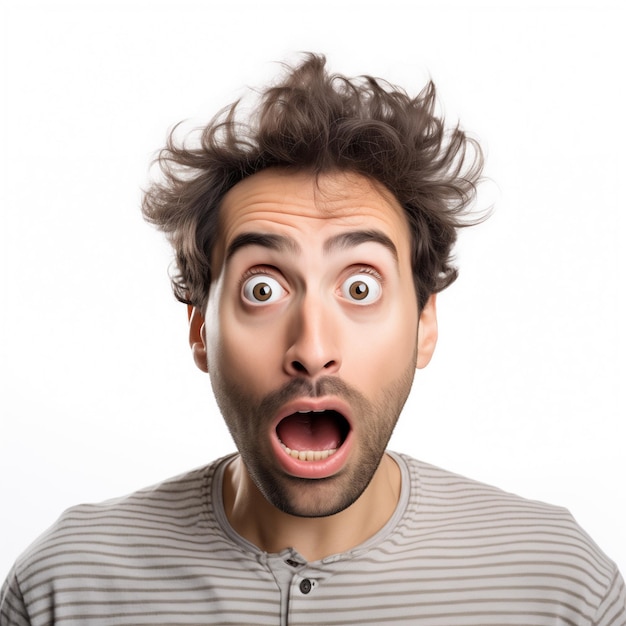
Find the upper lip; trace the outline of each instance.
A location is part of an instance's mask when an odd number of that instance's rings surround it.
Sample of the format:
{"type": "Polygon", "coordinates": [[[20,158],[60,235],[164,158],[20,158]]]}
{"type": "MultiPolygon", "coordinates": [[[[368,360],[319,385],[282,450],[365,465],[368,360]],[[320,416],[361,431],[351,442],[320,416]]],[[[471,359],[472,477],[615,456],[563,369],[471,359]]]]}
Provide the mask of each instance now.
{"type": "Polygon", "coordinates": [[[330,397],[314,398],[306,397],[292,400],[283,405],[272,422],[272,428],[275,430],[279,423],[288,416],[298,412],[334,411],[338,413],[347,421],[351,429],[352,427],[352,418],[349,405],[344,401],[335,397],[330,397]]]}

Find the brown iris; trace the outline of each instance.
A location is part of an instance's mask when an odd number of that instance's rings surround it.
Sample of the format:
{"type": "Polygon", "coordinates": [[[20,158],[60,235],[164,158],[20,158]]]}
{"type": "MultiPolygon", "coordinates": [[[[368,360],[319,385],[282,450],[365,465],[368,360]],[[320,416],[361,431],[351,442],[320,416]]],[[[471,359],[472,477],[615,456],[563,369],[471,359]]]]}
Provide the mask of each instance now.
{"type": "Polygon", "coordinates": [[[350,295],[356,300],[363,300],[368,296],[369,292],[369,287],[365,282],[361,281],[356,281],[350,285],[349,290],[350,295]]]}
{"type": "Polygon", "coordinates": [[[272,295],[272,290],[269,284],[265,283],[257,283],[253,288],[252,292],[255,299],[262,302],[269,300],[272,295]]]}

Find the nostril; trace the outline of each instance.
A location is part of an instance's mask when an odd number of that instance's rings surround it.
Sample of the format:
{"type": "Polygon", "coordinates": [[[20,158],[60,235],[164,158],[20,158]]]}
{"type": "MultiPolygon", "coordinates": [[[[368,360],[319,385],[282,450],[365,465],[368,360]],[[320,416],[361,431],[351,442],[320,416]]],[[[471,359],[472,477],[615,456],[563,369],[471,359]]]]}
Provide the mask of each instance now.
{"type": "Polygon", "coordinates": [[[291,373],[300,375],[313,376],[321,372],[327,372],[338,367],[338,361],[334,359],[326,362],[322,365],[316,365],[313,361],[310,365],[306,361],[294,360],[290,361],[288,366],[291,373]]]}

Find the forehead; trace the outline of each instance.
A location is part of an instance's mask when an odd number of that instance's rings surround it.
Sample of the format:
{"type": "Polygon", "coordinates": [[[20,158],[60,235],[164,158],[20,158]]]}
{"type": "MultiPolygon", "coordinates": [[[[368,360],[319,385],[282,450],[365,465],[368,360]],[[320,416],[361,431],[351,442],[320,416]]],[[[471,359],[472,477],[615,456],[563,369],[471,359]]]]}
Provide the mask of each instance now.
{"type": "Polygon", "coordinates": [[[258,232],[286,235],[300,241],[334,236],[343,230],[372,229],[381,231],[392,240],[395,246],[400,249],[410,248],[409,229],[404,211],[390,192],[374,181],[355,173],[335,172],[315,176],[307,172],[291,172],[273,167],[246,178],[231,189],[225,196],[220,207],[219,236],[213,260],[216,268],[222,264],[225,252],[236,237],[248,232],[258,232]]]}

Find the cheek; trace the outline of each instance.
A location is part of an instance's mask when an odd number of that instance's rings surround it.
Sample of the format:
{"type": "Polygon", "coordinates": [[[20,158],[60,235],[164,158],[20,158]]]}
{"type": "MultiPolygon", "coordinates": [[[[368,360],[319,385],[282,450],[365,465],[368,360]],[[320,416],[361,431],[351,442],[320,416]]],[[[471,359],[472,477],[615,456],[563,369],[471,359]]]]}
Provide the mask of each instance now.
{"type": "Polygon", "coordinates": [[[349,368],[350,376],[360,381],[363,389],[379,387],[386,380],[391,381],[404,374],[407,368],[416,361],[417,329],[417,307],[408,302],[406,306],[386,311],[380,317],[368,324],[358,325],[346,325],[343,332],[343,368],[346,375],[349,368]]]}
{"type": "Polygon", "coordinates": [[[220,316],[219,325],[212,337],[211,346],[213,361],[209,360],[215,373],[224,378],[245,389],[246,393],[254,396],[261,397],[277,385],[277,370],[280,366],[281,360],[280,340],[277,324],[267,325],[261,329],[255,324],[241,322],[233,312],[223,311],[220,316]]]}
{"type": "Polygon", "coordinates": [[[248,390],[252,391],[258,386],[257,379],[268,370],[267,363],[272,342],[267,332],[262,332],[247,320],[242,319],[242,314],[231,302],[237,297],[224,286],[224,277],[220,278],[211,290],[212,295],[206,313],[206,334],[209,368],[213,376],[244,386],[248,390]]]}

